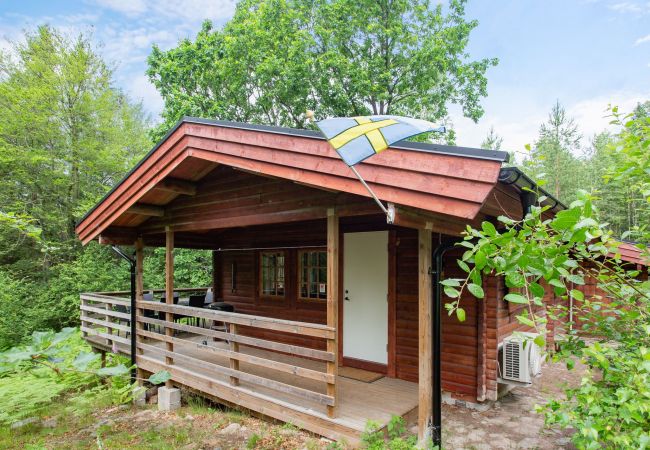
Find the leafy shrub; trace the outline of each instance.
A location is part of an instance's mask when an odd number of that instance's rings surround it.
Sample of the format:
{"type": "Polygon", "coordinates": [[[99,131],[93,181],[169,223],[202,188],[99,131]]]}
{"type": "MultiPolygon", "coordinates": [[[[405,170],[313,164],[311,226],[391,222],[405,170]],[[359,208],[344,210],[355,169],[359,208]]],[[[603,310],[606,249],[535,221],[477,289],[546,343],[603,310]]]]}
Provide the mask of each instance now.
{"type": "MultiPolygon", "coordinates": [[[[87,410],[89,405],[106,404],[121,404],[131,400],[134,387],[131,382],[125,356],[108,354],[105,367],[100,367],[100,355],[92,352],[76,328],[66,328],[58,332],[34,332],[28,344],[12,348],[0,354],[0,424],[7,424],[29,417],[39,415],[48,409],[54,401],[64,395],[70,395],[71,412],[79,413],[87,410]]],[[[171,376],[166,370],[154,374],[146,380],[153,384],[165,383],[171,376]]]]}
{"type": "MultiPolygon", "coordinates": [[[[417,437],[413,435],[408,434],[405,421],[401,416],[393,416],[386,427],[386,434],[381,428],[380,424],[374,421],[367,421],[366,428],[361,438],[363,448],[370,450],[409,450],[418,448],[417,437]]],[[[432,444],[426,448],[434,448],[432,444]]]]}
{"type": "Polygon", "coordinates": [[[570,369],[578,358],[588,369],[579,386],[566,389],[567,398],[563,401],[552,401],[539,410],[546,413],[546,424],[576,429],[571,439],[578,448],[644,448],[650,444],[650,282],[637,279],[639,273],[635,267],[626,267],[617,255],[617,243],[605,227],[598,222],[592,195],[582,192],[569,208],[547,220],[544,216],[549,206],[534,206],[522,221],[515,221],[507,217],[498,217],[506,228],[498,231],[492,224],[485,222],[481,229],[468,229],[465,239],[461,244],[466,250],[458,264],[467,274],[466,278],[445,280],[445,293],[454,299],[447,307],[451,315],[455,311],[460,320],[465,319],[461,304],[461,293],[465,288],[478,298],[483,298],[482,275],[502,275],[510,291],[504,298],[508,302],[525,305],[517,319],[520,323],[535,329],[540,334],[534,341],[543,348],[549,320],[559,319],[561,313],[544,301],[548,288],[567,304],[569,295],[581,301],[583,293],[574,287],[584,285],[587,277],[594,279],[607,297],[607,302],[600,302],[598,298],[584,299],[581,317],[582,326],[568,330],[568,338],[554,358],[566,362],[570,369]],[[583,331],[589,331],[589,339],[584,338],[583,331]]]}
{"type": "MultiPolygon", "coordinates": [[[[35,332],[29,345],[13,348],[0,354],[0,423],[8,424],[25,418],[39,415],[48,409],[55,400],[65,394],[77,395],[89,389],[96,393],[103,391],[114,391],[110,393],[120,399],[119,391],[125,391],[125,383],[128,384],[128,378],[120,379],[116,377],[112,383],[105,385],[101,383],[98,355],[93,354],[75,329],[65,329],[58,333],[49,332],[35,332]]],[[[129,370],[123,365],[118,365],[119,370],[114,372],[124,376],[129,370]]]]}

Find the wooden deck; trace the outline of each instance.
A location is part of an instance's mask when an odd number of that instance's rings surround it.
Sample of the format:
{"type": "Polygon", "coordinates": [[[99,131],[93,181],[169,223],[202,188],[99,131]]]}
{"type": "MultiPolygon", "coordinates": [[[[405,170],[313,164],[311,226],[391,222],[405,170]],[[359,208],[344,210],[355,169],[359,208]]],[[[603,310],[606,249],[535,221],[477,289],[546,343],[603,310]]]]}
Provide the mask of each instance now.
{"type": "MultiPolygon", "coordinates": [[[[241,407],[265,416],[284,421],[329,438],[356,444],[370,419],[385,426],[394,415],[405,416],[411,421],[417,416],[418,398],[418,384],[392,378],[384,377],[370,383],[340,376],[332,379],[327,372],[327,361],[237,343],[233,352],[233,342],[213,338],[219,336],[245,340],[245,336],[200,329],[187,325],[158,321],[176,329],[173,333],[160,333],[150,330],[138,329],[138,368],[147,372],[170,371],[174,385],[190,388],[227,405],[241,407]],[[336,386],[335,402],[336,408],[335,418],[328,415],[328,408],[332,403],[332,397],[327,394],[329,384],[336,386]]],[[[111,317],[124,321],[126,314],[89,305],[87,300],[81,310],[87,312],[82,317],[82,328],[90,345],[103,351],[117,350],[122,353],[129,354],[129,340],[125,337],[126,325],[111,323],[111,317]],[[112,335],[104,328],[108,323],[112,326],[112,335]],[[105,320],[97,319],[101,312],[105,320]]],[[[230,317],[226,314],[223,318],[241,322],[243,314],[230,317]]],[[[101,299],[109,304],[122,304],[122,299],[111,300],[101,299]]],[[[245,316],[256,322],[265,319],[257,316],[245,316]]],[[[184,307],[156,305],[156,308],[180,308],[184,307]]],[[[300,331],[312,333],[320,332],[318,328],[300,331]]],[[[213,312],[200,312],[203,316],[221,314],[213,312]]],[[[283,328],[286,324],[273,322],[272,326],[283,328]]]]}

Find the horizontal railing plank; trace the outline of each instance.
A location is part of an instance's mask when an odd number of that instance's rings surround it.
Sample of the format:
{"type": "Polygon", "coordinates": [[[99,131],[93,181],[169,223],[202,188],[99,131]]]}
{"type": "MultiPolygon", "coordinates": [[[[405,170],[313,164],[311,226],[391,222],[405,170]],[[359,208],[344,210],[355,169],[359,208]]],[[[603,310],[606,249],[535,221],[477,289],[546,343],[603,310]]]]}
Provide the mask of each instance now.
{"type": "MultiPolygon", "coordinates": [[[[82,295],[88,294],[91,295],[102,295],[106,296],[121,295],[130,296],[130,291],[102,291],[104,292],[83,293],[82,295]]],[[[189,287],[184,288],[174,288],[174,292],[180,292],[207,291],[211,287],[195,287],[197,288],[189,287]]],[[[142,291],[147,292],[162,293],[166,292],[165,288],[160,288],[158,289],[145,289],[142,291]]]]}
{"type": "Polygon", "coordinates": [[[241,344],[290,354],[303,357],[332,362],[336,359],[334,353],[290,344],[286,344],[252,337],[204,328],[172,322],[150,318],[138,315],[137,321],[143,323],[160,326],[214,338],[236,342],[241,344]]]}
{"type": "Polygon", "coordinates": [[[203,350],[228,358],[234,359],[254,365],[274,370],[281,372],[295,375],[300,377],[328,383],[333,383],[335,378],[332,374],[302,367],[252,355],[195,342],[188,340],[141,330],[137,334],[142,336],[163,342],[169,342],[180,345],[191,345],[203,350]]]}
{"type": "MultiPolygon", "coordinates": [[[[94,307],[85,305],[81,305],[80,308],[82,311],[91,312],[101,315],[105,315],[109,316],[123,319],[130,320],[130,313],[124,313],[107,309],[94,307]]],[[[82,314],[82,320],[85,320],[84,316],[82,314]]]]}
{"type": "Polygon", "coordinates": [[[125,338],[115,335],[98,331],[97,329],[81,326],[80,329],[86,332],[91,336],[96,336],[111,340],[112,341],[119,342],[130,346],[130,339],[125,338]]]}
{"type": "Polygon", "coordinates": [[[107,321],[94,318],[87,316],[83,316],[81,320],[90,323],[108,328],[110,328],[127,332],[131,332],[130,326],[107,321]]]}
{"type": "Polygon", "coordinates": [[[80,297],[83,300],[91,301],[99,303],[128,306],[131,304],[130,299],[93,294],[81,294],[80,297]]]}
{"type": "Polygon", "coordinates": [[[210,371],[221,373],[227,376],[231,376],[247,382],[304,398],[324,405],[333,406],[335,401],[334,397],[294,386],[245,372],[240,371],[216,364],[208,362],[175,352],[166,350],[158,347],[138,342],[137,347],[146,351],[156,352],[164,356],[171,358],[176,361],[182,361],[210,371]]]}
{"type": "Polygon", "coordinates": [[[137,307],[145,309],[173,313],[186,316],[203,318],[216,321],[272,330],[314,337],[318,337],[326,339],[332,339],[336,336],[334,328],[324,325],[305,322],[300,322],[236,313],[220,311],[177,305],[172,305],[149,301],[141,301],[137,303],[137,307]]]}

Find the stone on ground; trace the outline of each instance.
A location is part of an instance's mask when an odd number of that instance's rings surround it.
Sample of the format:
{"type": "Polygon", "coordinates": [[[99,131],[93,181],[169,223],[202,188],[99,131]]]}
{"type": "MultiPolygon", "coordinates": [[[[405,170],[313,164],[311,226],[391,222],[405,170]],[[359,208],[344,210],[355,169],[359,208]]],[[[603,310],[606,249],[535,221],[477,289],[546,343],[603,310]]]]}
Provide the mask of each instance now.
{"type": "Polygon", "coordinates": [[[180,408],[181,404],[181,393],[179,389],[173,388],[162,387],[158,389],[158,409],[162,411],[172,411],[180,408]]]}

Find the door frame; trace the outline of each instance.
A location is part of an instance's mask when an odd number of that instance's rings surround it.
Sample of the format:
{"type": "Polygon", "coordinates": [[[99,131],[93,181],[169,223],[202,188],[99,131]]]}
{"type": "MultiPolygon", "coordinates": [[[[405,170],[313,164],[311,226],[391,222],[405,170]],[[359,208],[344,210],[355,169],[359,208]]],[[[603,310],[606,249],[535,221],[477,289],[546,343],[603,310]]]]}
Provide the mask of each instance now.
{"type": "Polygon", "coordinates": [[[348,230],[340,230],[339,237],[339,255],[338,312],[338,362],[339,366],[351,367],[381,373],[391,377],[396,377],[396,289],[396,274],[397,264],[396,251],[399,244],[396,231],[393,227],[370,227],[362,229],[348,230]],[[343,357],[343,334],[344,306],[343,302],[344,294],[344,257],[345,233],[366,232],[369,231],[388,231],[388,315],[388,332],[387,341],[388,347],[387,364],[347,357],[343,357]]]}

